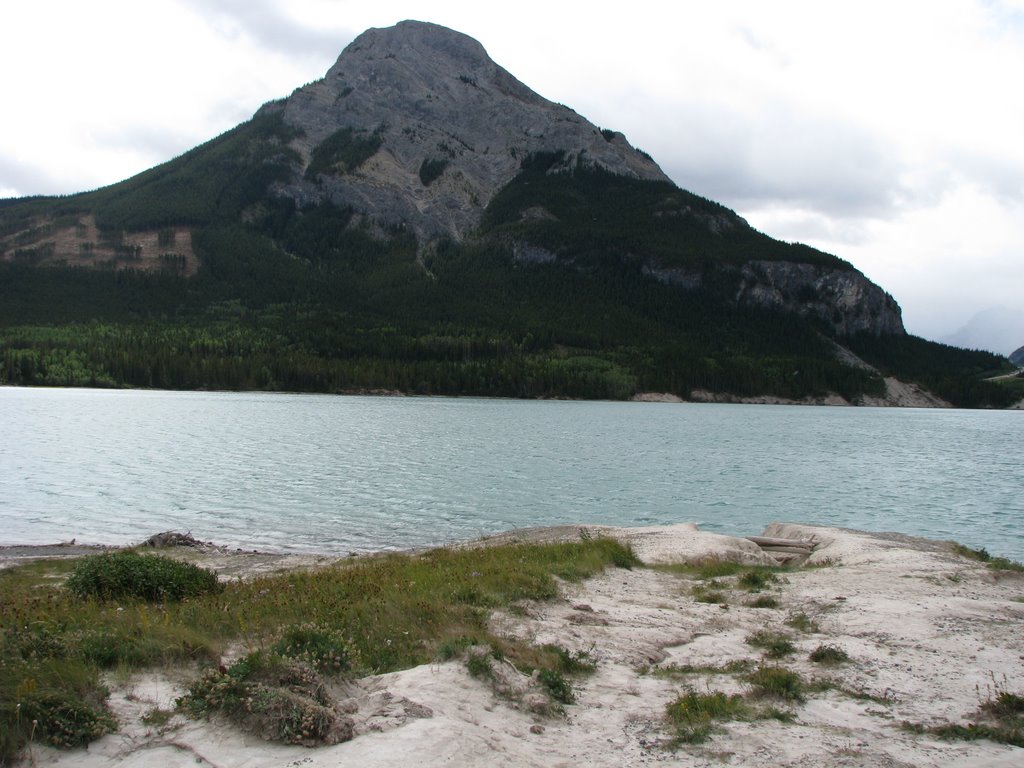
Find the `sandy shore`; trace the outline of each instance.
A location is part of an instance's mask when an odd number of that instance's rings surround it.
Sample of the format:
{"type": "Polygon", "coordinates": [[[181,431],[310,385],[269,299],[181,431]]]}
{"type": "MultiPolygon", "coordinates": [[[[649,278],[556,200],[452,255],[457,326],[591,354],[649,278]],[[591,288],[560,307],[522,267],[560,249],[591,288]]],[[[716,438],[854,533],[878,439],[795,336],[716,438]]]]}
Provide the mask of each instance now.
{"type": "MultiPolygon", "coordinates": [[[[289,766],[391,766],[414,759],[418,766],[617,766],[629,765],[742,766],[1024,766],[1024,749],[980,741],[945,741],[900,727],[904,721],[926,726],[975,721],[980,704],[1001,689],[1024,695],[1024,578],[956,556],[947,544],[902,536],[793,525],[773,525],[765,535],[815,540],[808,567],[788,572],[767,593],[778,599],[778,609],[748,608],[749,594],[729,589],[728,608],[693,600],[693,578],[652,568],[608,571],[579,585],[566,585],[563,600],[525,605],[515,614],[496,614],[494,628],[509,635],[587,652],[597,661],[597,672],[577,682],[577,701],[562,715],[534,715],[469,675],[463,662],[438,663],[352,682],[343,692],[354,709],[357,738],[342,744],[311,749],[270,744],[217,721],[196,722],[177,715],[161,727],[144,726],[140,717],[155,706],[171,708],[191,670],[167,670],[111,681],[111,706],[122,728],[82,750],[67,752],[35,747],[30,757],[34,765],[88,767],[195,766],[282,768],[289,766]],[[744,641],[752,632],[767,628],[791,633],[798,651],[780,663],[809,679],[831,678],[834,688],[814,693],[792,708],[795,721],[727,722],[708,743],[668,751],[665,706],[686,690],[746,692],[750,686],[738,674],[659,675],[654,670],[676,666],[720,666],[738,660],[762,661],[760,652],[744,641]],[[824,644],[840,647],[852,657],[849,664],[824,668],[807,660],[809,651],[824,644]],[[799,612],[816,622],[816,632],[795,632],[785,622],[799,612]]],[[[748,541],[699,532],[693,525],[642,529],[587,528],[630,541],[644,562],[654,563],[708,556],[754,561],[767,556],[748,541]]],[[[183,553],[233,576],[285,567],[314,567],[329,560],[213,550],[183,553]]],[[[579,536],[579,527],[508,533],[491,541],[579,536]]],[[[0,548],[0,561],[31,556],[25,548],[0,548]]]]}

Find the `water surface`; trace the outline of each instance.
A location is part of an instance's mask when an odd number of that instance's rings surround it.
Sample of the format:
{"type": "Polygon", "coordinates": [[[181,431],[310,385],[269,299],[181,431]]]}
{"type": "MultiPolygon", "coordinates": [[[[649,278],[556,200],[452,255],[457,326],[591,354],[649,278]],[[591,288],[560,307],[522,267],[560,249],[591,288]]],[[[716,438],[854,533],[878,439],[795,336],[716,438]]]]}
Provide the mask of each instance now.
{"type": "Polygon", "coordinates": [[[75,538],[81,542],[128,543],[171,528],[231,546],[344,553],[437,544],[515,528],[570,523],[644,525],[695,521],[707,530],[748,535],[775,521],[794,521],[949,538],[1024,560],[1024,472],[1019,456],[1024,420],[1021,412],[420,398],[387,398],[283,394],[0,388],[0,543],[47,543],[75,538]]]}

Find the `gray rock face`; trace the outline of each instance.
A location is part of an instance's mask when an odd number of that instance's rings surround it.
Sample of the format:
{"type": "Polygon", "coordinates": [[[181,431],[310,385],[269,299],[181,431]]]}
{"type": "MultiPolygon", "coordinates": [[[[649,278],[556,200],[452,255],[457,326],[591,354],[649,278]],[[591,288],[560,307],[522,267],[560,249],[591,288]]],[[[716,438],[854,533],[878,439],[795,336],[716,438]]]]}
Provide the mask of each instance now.
{"type": "MultiPolygon", "coordinates": [[[[877,335],[905,334],[900,307],[893,298],[858,271],[851,268],[844,269],[804,263],[753,260],[738,267],[739,284],[734,300],[740,305],[784,309],[802,316],[819,319],[832,326],[838,336],[849,336],[863,331],[877,335]]],[[[643,272],[664,283],[688,290],[698,290],[704,281],[701,273],[680,269],[659,269],[647,266],[643,272]]]]}
{"type": "Polygon", "coordinates": [[[342,206],[349,206],[385,224],[411,226],[422,243],[444,235],[460,239],[478,226],[484,206],[519,172],[521,159],[534,152],[565,150],[568,158],[638,179],[669,180],[652,159],[632,148],[621,134],[603,131],[567,107],[543,99],[491,60],[478,42],[463,34],[432,24],[406,20],[390,28],[368,30],[349,44],[324,79],[297,90],[282,105],[269,105],[266,109],[283,109],[285,122],[304,133],[291,143],[308,162],[316,146],[341,129],[350,128],[356,137],[379,137],[380,148],[353,171],[327,173],[282,187],[279,191],[303,203],[328,199],[342,206]],[[425,161],[444,166],[440,175],[425,185],[419,172],[425,161]]]}
{"type": "Polygon", "coordinates": [[[741,268],[742,282],[737,294],[738,303],[769,308],[785,308],[803,316],[816,318],[831,324],[839,336],[848,336],[861,332],[868,332],[876,335],[905,334],[900,308],[894,299],[856,270],[825,267],[809,264],[773,261],[751,261],[741,268]]]}

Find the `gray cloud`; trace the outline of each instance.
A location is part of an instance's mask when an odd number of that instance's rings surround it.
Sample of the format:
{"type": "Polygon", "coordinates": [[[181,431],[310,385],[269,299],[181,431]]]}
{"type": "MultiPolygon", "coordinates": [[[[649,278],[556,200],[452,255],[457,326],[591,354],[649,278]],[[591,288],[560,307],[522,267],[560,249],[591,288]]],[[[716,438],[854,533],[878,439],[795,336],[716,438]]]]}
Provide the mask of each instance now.
{"type": "Polygon", "coordinates": [[[310,26],[296,21],[282,10],[282,3],[271,0],[184,0],[183,4],[211,23],[211,27],[230,37],[235,29],[250,37],[263,48],[290,56],[325,58],[333,61],[341,51],[356,35],[351,30],[310,26]]]}
{"type": "Polygon", "coordinates": [[[176,156],[213,137],[151,124],[140,124],[107,128],[100,131],[93,131],[91,135],[92,144],[98,148],[116,150],[129,146],[136,153],[154,158],[153,163],[162,162],[176,156]]]}
{"type": "Polygon", "coordinates": [[[780,108],[761,113],[756,120],[743,112],[706,104],[672,105],[668,111],[670,123],[646,129],[650,139],[641,141],[674,181],[684,188],[738,208],[792,207],[846,219],[887,218],[896,214],[899,203],[912,193],[901,183],[902,162],[878,137],[850,125],[806,116],[795,109],[780,108]]]}
{"type": "Polygon", "coordinates": [[[0,154],[0,190],[12,190],[15,197],[37,194],[43,194],[42,190],[46,190],[45,194],[63,194],[72,193],[80,190],[67,188],[67,181],[62,185],[60,180],[51,175],[46,167],[25,162],[18,158],[0,154]]]}
{"type": "Polygon", "coordinates": [[[1024,165],[1004,156],[997,156],[981,151],[969,151],[957,150],[947,154],[945,159],[947,164],[946,170],[949,175],[954,175],[974,183],[980,188],[998,199],[1020,203],[1024,201],[1024,165]]]}

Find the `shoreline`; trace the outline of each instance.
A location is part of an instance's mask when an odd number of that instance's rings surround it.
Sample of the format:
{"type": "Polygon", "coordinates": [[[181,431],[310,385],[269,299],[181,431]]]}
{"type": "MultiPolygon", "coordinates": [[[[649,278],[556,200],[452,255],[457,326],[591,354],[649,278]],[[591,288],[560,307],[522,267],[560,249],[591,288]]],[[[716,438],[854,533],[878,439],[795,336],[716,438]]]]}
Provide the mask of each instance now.
{"type": "MultiPolygon", "coordinates": [[[[347,682],[344,694],[359,728],[352,741],[313,748],[268,743],[216,719],[194,721],[176,713],[159,727],[142,721],[153,708],[172,710],[189,674],[173,667],[110,680],[112,708],[121,729],[83,749],[65,752],[34,746],[33,765],[69,768],[206,765],[275,768],[289,764],[391,766],[415,753],[421,765],[513,766],[738,765],[771,768],[778,766],[895,766],[1007,768],[1024,763],[1024,749],[988,741],[945,740],[927,729],[978,721],[983,704],[1001,690],[1024,695],[1024,574],[994,570],[955,553],[952,543],[902,535],[782,523],[769,525],[764,536],[812,543],[806,565],[782,571],[759,595],[778,601],[775,608],[754,607],[754,595],[726,576],[711,580],[723,594],[720,604],[697,598],[709,582],[659,564],[692,560],[763,562],[765,552],[746,539],[702,532],[694,524],[627,529],[591,526],[524,529],[451,546],[481,546],[605,535],[629,542],[649,568],[611,569],[578,584],[562,584],[562,596],[493,613],[490,626],[501,635],[588,653],[597,665],[594,674],[575,682],[576,701],[560,713],[538,714],[499,694],[485,681],[469,675],[465,661],[444,661],[347,682]],[[752,696],[743,675],[729,670],[747,665],[782,666],[799,674],[810,686],[803,701],[778,703],[792,715],[790,720],[741,719],[721,722],[708,742],[669,749],[665,705],[687,691],[752,696]],[[766,629],[788,634],[796,650],[774,661],[748,642],[752,635],[766,629]],[[824,645],[843,649],[851,661],[827,668],[808,660],[809,652],[824,645]],[[800,616],[806,623],[801,631],[792,627],[800,616]]],[[[281,570],[261,553],[229,552],[204,546],[161,550],[206,565],[232,561],[255,569],[220,573],[226,580],[281,570]]],[[[283,567],[314,567],[347,559],[340,557],[283,567]]]]}
{"type": "Polygon", "coordinates": [[[604,402],[648,403],[702,405],[709,404],[811,406],[867,408],[916,408],[966,410],[1024,410],[1024,399],[1003,409],[977,408],[958,408],[914,383],[886,377],[886,395],[881,397],[867,396],[851,401],[834,392],[819,396],[811,396],[797,400],[773,395],[744,396],[698,389],[691,391],[689,399],[671,393],[659,392],[637,392],[624,400],[608,400],[559,396],[524,398],[501,396],[475,395],[422,394],[390,389],[360,389],[336,392],[322,392],[279,390],[168,389],[137,387],[84,387],[28,385],[2,383],[0,387],[23,390],[86,390],[104,392],[147,392],[231,394],[303,395],[353,397],[471,399],[525,401],[604,402]]]}

